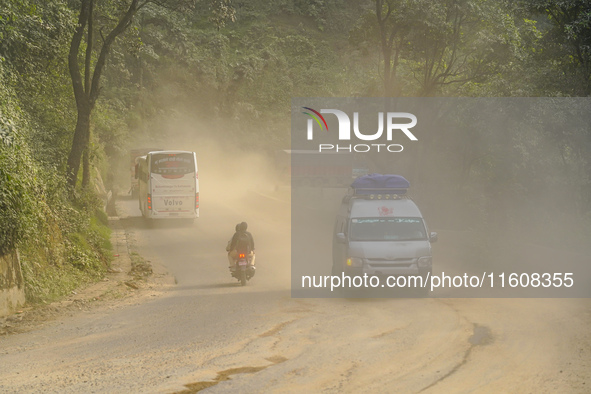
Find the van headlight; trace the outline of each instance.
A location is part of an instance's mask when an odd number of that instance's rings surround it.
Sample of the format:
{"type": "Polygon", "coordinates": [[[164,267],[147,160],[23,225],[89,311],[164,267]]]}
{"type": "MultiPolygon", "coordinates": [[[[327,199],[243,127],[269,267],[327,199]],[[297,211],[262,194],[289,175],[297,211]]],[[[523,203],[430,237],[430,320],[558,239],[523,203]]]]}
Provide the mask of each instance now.
{"type": "Polygon", "coordinates": [[[421,268],[431,268],[432,264],[432,257],[430,256],[426,256],[418,259],[418,267],[421,268]]]}
{"type": "Polygon", "coordinates": [[[347,266],[352,267],[362,267],[363,265],[363,261],[361,258],[351,257],[349,258],[348,258],[346,262],[347,266]]]}

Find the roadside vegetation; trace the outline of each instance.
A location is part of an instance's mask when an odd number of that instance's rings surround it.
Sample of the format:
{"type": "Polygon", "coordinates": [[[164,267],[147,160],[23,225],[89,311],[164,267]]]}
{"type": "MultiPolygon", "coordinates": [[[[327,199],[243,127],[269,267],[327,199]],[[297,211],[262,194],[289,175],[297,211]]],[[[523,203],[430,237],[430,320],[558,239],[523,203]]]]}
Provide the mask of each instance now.
{"type": "MultiPolygon", "coordinates": [[[[587,97],[591,96],[591,5],[585,0],[448,0],[437,2],[422,0],[285,0],[275,1],[201,0],[138,1],[134,0],[0,0],[0,254],[19,249],[29,302],[55,300],[81,284],[101,278],[110,263],[109,230],[104,212],[105,190],[127,190],[117,174],[127,170],[127,152],[130,147],[165,144],[169,124],[185,119],[199,120],[202,135],[232,141],[239,147],[268,153],[289,146],[291,97],[422,97],[427,96],[460,97],[587,97]]],[[[441,146],[438,157],[425,148],[420,161],[409,166],[411,182],[424,182],[423,195],[443,195],[459,203],[437,208],[448,211],[437,220],[462,228],[453,213],[467,206],[486,228],[493,226],[499,233],[510,224],[518,231],[576,223],[570,244],[583,245],[591,228],[591,131],[587,128],[575,129],[558,125],[533,128],[522,134],[505,135],[502,144],[492,129],[463,131],[444,140],[435,133],[422,137],[426,147],[441,146]],[[448,189],[432,175],[445,164],[457,190],[448,189]],[[523,205],[524,200],[539,203],[544,215],[523,205]],[[505,193],[491,194],[496,184],[505,193]],[[561,203],[560,215],[551,211],[561,203]]],[[[585,116],[586,107],[574,107],[572,116],[585,116]]],[[[538,230],[533,237],[551,237],[551,231],[538,230]]]]}

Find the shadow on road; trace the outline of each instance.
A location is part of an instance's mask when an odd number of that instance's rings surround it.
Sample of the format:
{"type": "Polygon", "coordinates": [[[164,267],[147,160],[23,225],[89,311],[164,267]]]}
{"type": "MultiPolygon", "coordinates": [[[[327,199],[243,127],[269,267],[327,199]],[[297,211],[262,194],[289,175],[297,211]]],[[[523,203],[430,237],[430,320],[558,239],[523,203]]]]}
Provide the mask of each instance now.
{"type": "Polygon", "coordinates": [[[147,230],[152,229],[167,229],[186,228],[190,228],[194,226],[192,220],[182,219],[151,220],[146,219],[141,216],[128,216],[120,218],[120,220],[126,228],[147,230]]]}
{"type": "Polygon", "coordinates": [[[137,197],[135,198],[132,197],[131,194],[126,194],[122,195],[118,194],[116,197],[117,200],[126,201],[137,200],[137,197]]]}
{"type": "Polygon", "coordinates": [[[237,281],[235,282],[215,283],[209,284],[197,285],[179,286],[175,287],[175,289],[181,291],[185,290],[206,289],[228,288],[241,287],[241,285],[237,281]]]}

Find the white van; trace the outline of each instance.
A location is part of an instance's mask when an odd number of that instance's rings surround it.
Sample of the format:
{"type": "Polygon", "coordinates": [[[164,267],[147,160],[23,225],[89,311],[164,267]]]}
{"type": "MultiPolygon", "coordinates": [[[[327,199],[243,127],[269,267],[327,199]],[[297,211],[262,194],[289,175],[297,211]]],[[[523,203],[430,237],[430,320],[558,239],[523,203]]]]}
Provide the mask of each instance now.
{"type": "Polygon", "coordinates": [[[406,190],[382,188],[371,190],[362,190],[353,188],[343,199],[335,221],[333,243],[333,259],[332,274],[340,276],[343,272],[348,275],[388,276],[419,275],[425,277],[432,272],[432,261],[431,244],[437,240],[437,233],[430,232],[417,205],[406,194],[406,190]]]}

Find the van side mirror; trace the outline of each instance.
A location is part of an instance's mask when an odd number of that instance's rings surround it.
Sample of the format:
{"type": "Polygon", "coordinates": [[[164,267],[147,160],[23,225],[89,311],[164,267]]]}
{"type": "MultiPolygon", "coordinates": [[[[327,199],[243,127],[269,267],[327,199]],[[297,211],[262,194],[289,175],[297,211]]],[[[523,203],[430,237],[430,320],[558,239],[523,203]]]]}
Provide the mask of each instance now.
{"type": "Polygon", "coordinates": [[[337,242],[341,243],[345,243],[346,241],[346,237],[344,233],[338,233],[337,232],[336,237],[337,242]]]}
{"type": "Polygon", "coordinates": [[[431,232],[429,238],[429,242],[432,243],[436,242],[438,240],[438,236],[436,232],[431,232]]]}

